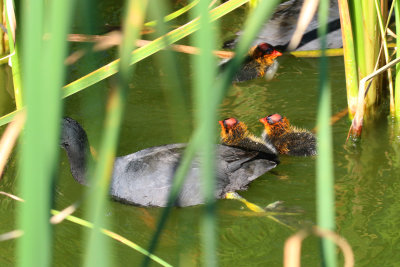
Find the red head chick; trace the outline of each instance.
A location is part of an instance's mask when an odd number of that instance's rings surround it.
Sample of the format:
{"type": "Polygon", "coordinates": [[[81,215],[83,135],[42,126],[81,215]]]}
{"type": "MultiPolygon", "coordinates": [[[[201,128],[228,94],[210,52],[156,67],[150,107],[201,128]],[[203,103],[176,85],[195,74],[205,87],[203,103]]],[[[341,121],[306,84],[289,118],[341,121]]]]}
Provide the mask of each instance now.
{"type": "Polygon", "coordinates": [[[316,155],[316,139],[314,135],[310,132],[304,129],[301,129],[290,125],[288,119],[278,114],[274,114],[260,119],[259,121],[264,124],[265,129],[262,136],[265,141],[269,141],[273,144],[280,154],[286,154],[296,156],[309,156],[316,155]]]}
{"type": "Polygon", "coordinates": [[[275,49],[273,46],[267,43],[260,43],[259,45],[255,46],[251,49],[249,53],[254,59],[261,58],[265,59],[266,60],[270,60],[271,65],[272,64],[272,60],[282,55],[282,53],[276,50],[275,49]]]}
{"type": "Polygon", "coordinates": [[[265,129],[265,133],[270,137],[278,137],[289,132],[290,130],[290,125],[288,119],[285,117],[283,117],[279,114],[274,114],[263,118],[259,119],[260,122],[264,124],[265,129]]]}
{"type": "Polygon", "coordinates": [[[222,121],[218,121],[221,126],[221,135],[220,133],[222,143],[223,143],[227,145],[236,145],[240,143],[240,141],[247,137],[249,134],[247,127],[244,123],[239,121],[235,118],[229,118],[222,121]]]}

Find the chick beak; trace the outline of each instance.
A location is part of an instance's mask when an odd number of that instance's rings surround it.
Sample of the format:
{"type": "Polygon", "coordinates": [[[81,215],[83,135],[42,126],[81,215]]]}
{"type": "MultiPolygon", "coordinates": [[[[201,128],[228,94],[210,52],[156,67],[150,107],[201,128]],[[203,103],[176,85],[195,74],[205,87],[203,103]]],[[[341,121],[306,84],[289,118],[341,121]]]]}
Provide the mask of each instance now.
{"type": "Polygon", "coordinates": [[[260,118],[259,121],[265,125],[269,123],[268,122],[266,118],[267,117],[262,117],[264,118],[260,118]]]}
{"type": "Polygon", "coordinates": [[[219,125],[220,124],[222,129],[225,130],[224,123],[223,121],[219,121],[219,125]]]}
{"type": "Polygon", "coordinates": [[[283,55],[282,54],[282,53],[276,50],[274,50],[271,55],[271,56],[275,58],[283,55]]]}

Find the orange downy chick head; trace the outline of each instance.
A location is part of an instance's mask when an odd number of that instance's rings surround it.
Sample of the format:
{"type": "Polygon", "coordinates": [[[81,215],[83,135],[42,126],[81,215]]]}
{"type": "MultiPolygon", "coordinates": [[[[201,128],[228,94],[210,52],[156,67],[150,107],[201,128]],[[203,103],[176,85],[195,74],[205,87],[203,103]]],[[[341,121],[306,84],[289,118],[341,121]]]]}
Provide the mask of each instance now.
{"type": "Polygon", "coordinates": [[[256,46],[253,50],[253,58],[260,58],[269,59],[271,60],[282,55],[282,53],[276,50],[275,49],[273,46],[267,43],[260,43],[260,44],[256,46]]]}
{"type": "Polygon", "coordinates": [[[246,138],[247,131],[247,127],[244,123],[239,121],[235,118],[229,118],[222,121],[218,121],[221,126],[221,134],[220,134],[222,142],[228,145],[234,145],[241,141],[245,136],[246,138]]]}
{"type": "Polygon", "coordinates": [[[279,136],[289,131],[289,127],[290,125],[288,119],[285,117],[283,117],[279,114],[273,114],[266,117],[259,119],[260,122],[264,124],[266,134],[269,136],[279,136]]]}

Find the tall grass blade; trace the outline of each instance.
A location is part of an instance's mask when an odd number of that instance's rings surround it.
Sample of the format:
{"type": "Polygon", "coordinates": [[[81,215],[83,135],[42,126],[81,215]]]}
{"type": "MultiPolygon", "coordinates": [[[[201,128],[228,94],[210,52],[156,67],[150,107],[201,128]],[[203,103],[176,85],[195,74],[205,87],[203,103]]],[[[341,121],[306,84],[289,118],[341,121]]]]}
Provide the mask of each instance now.
{"type": "Polygon", "coordinates": [[[358,88],[358,80],[357,63],[355,51],[356,50],[355,43],[353,37],[353,30],[350,15],[349,8],[347,0],[338,0],[341,26],[342,31],[343,49],[346,80],[347,99],[349,114],[352,119],[356,111],[357,104],[358,88]]]}
{"type": "MultiPolygon", "coordinates": [[[[330,123],[331,111],[331,94],[328,73],[328,65],[327,58],[324,54],[324,50],[326,47],[326,39],[329,1],[327,0],[321,0],[320,2],[318,18],[319,24],[318,32],[321,39],[321,46],[323,53],[320,62],[320,71],[319,94],[317,122],[319,131],[317,135],[318,139],[317,149],[318,153],[316,164],[317,179],[316,184],[317,193],[316,197],[317,203],[317,223],[322,229],[335,230],[335,214],[333,162],[332,136],[330,123]]],[[[323,266],[332,267],[336,266],[337,262],[334,243],[324,238],[322,240],[322,256],[323,266]]]]}
{"type": "Polygon", "coordinates": [[[364,45],[364,22],[362,6],[359,1],[355,0],[349,0],[350,15],[354,41],[356,58],[358,71],[359,75],[359,79],[361,79],[367,75],[368,75],[366,67],[365,58],[366,57],[364,45]]]}
{"type": "Polygon", "coordinates": [[[14,4],[13,0],[6,0],[4,1],[8,36],[9,46],[10,50],[13,79],[14,92],[16,104],[16,108],[19,109],[23,107],[22,85],[21,82],[21,74],[19,60],[19,55],[18,48],[15,42],[15,33],[16,21],[14,8],[14,4]]]}
{"type": "Polygon", "coordinates": [[[22,109],[18,110],[16,110],[12,112],[8,113],[10,114],[4,115],[4,116],[0,118],[0,126],[2,126],[9,123],[15,119],[15,116],[21,113],[22,109]]]}
{"type": "MultiPolygon", "coordinates": [[[[375,67],[376,62],[378,57],[379,47],[380,42],[376,40],[378,40],[377,16],[376,11],[373,0],[361,1],[363,15],[364,37],[364,42],[360,45],[363,45],[365,50],[365,62],[366,72],[364,75],[360,75],[360,79],[373,72],[375,67]]],[[[367,94],[365,105],[366,113],[365,111],[366,119],[375,113],[375,109],[378,99],[381,95],[382,86],[379,85],[381,80],[379,79],[375,79],[371,81],[371,86],[367,94]]]]}
{"type": "MultiPolygon", "coordinates": [[[[180,16],[188,11],[198,4],[200,0],[193,0],[191,3],[172,13],[164,17],[162,21],[164,23],[172,20],[180,16]]],[[[144,24],[144,26],[153,27],[157,25],[157,20],[153,20],[155,21],[151,21],[144,24]]]]}
{"type": "MultiPolygon", "coordinates": [[[[384,60],[387,65],[390,61],[389,55],[388,46],[386,38],[386,31],[385,27],[386,21],[386,17],[384,18],[381,11],[380,6],[380,1],[376,0],[375,1],[375,7],[377,15],[377,19],[379,23],[379,28],[381,36],[381,38],[383,46],[383,52],[385,56],[384,60]]],[[[392,74],[392,70],[388,68],[387,73],[387,78],[389,89],[390,96],[389,103],[390,113],[393,117],[395,115],[395,111],[393,89],[392,74]]],[[[387,14],[387,2],[386,4],[386,16],[387,14]]]]}
{"type": "Polygon", "coordinates": [[[143,24],[147,5],[147,1],[139,0],[127,0],[124,21],[124,28],[123,41],[120,48],[120,53],[121,59],[118,67],[119,73],[116,88],[111,94],[105,121],[104,135],[101,141],[101,145],[100,152],[94,175],[95,175],[89,201],[90,216],[94,222],[93,229],[90,233],[85,260],[85,266],[109,266],[109,246],[101,232],[101,228],[106,224],[104,216],[104,211],[106,206],[107,194],[112,173],[119,133],[126,102],[126,97],[129,87],[129,83],[131,75],[130,62],[130,54],[134,47],[135,42],[139,35],[143,24]]]}
{"type": "MultiPolygon", "coordinates": [[[[395,105],[395,115],[396,121],[400,123],[400,67],[398,64],[396,67],[395,93],[395,101],[394,99],[395,105]]],[[[395,14],[396,32],[397,36],[400,36],[400,0],[396,0],[395,3],[395,14]]],[[[396,58],[400,58],[400,38],[397,38],[396,41],[397,50],[396,53],[396,58]]]]}
{"type": "Polygon", "coordinates": [[[24,205],[19,205],[18,225],[25,233],[18,243],[17,256],[19,266],[51,266],[51,229],[49,223],[50,208],[52,200],[52,180],[56,169],[59,149],[59,131],[61,108],[61,99],[60,92],[61,86],[64,82],[63,59],[66,53],[66,44],[65,39],[70,20],[73,1],[51,2],[44,8],[44,2],[39,0],[34,2],[25,0],[22,6],[22,28],[23,69],[22,74],[25,100],[27,108],[27,118],[22,148],[20,189],[23,197],[26,201],[24,205]],[[46,41],[42,40],[45,32],[50,37],[46,41]]]}
{"type": "Polygon", "coordinates": [[[199,150],[201,166],[201,178],[203,181],[203,193],[205,201],[204,212],[201,224],[202,238],[202,248],[204,261],[204,265],[212,267],[217,265],[216,253],[217,247],[215,237],[216,230],[215,215],[215,198],[214,194],[215,188],[215,149],[214,144],[216,129],[216,107],[209,108],[210,99],[215,98],[213,85],[216,73],[216,63],[213,51],[216,46],[216,35],[215,30],[213,31],[208,10],[209,1],[201,1],[195,9],[195,16],[200,16],[200,28],[193,36],[193,40],[194,46],[198,46],[200,51],[200,55],[194,57],[194,77],[193,82],[195,101],[195,121],[201,122],[204,127],[200,134],[200,143],[199,150]]]}

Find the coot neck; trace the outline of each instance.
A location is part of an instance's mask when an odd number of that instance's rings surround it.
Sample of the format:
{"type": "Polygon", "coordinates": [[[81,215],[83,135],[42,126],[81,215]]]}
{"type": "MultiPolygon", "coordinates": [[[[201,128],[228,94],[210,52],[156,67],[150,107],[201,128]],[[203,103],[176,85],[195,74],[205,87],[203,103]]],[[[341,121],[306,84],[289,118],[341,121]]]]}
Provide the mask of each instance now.
{"type": "Polygon", "coordinates": [[[66,150],[70,165],[70,169],[74,179],[79,183],[83,185],[87,185],[87,178],[86,180],[87,168],[88,164],[86,163],[89,161],[90,155],[89,147],[87,146],[86,148],[82,148],[80,151],[76,150],[69,149],[69,147],[64,148],[66,149],[66,150]]]}
{"type": "Polygon", "coordinates": [[[83,185],[88,185],[87,178],[86,180],[87,170],[90,162],[93,160],[90,151],[89,144],[87,136],[85,132],[80,125],[75,122],[77,124],[73,124],[63,127],[70,127],[67,129],[63,129],[63,141],[61,146],[66,150],[70,165],[70,169],[74,179],[79,183],[83,185]]]}

